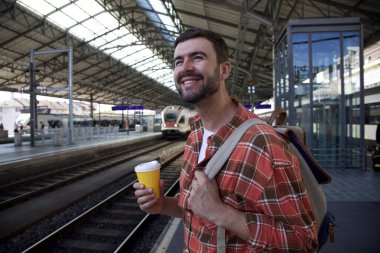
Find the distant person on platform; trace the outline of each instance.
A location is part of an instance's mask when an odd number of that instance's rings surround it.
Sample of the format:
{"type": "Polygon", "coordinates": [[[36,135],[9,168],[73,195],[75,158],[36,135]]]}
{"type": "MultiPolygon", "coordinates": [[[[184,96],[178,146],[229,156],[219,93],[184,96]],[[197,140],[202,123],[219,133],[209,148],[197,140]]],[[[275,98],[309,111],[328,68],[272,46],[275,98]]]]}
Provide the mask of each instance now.
{"type": "Polygon", "coordinates": [[[376,136],[376,140],[377,148],[380,149],[380,124],[377,124],[376,136]]]}
{"type": "Polygon", "coordinates": [[[0,123],[0,130],[4,130],[4,128],[3,123],[0,123]]]}
{"type": "Polygon", "coordinates": [[[218,35],[208,31],[197,29],[189,29],[179,36],[175,42],[174,65],[174,78],[177,90],[185,102],[193,103],[198,113],[191,121],[192,131],[187,139],[180,178],[180,192],[174,197],[164,197],[164,185],[161,181],[161,197],[156,200],[151,188],[145,189],[143,184],[134,183],[135,195],[141,209],[149,213],[182,217],[184,225],[184,252],[217,252],[217,226],[225,227],[225,252],[315,252],[318,247],[316,221],[301,178],[298,161],[288,145],[275,130],[268,126],[262,125],[251,126],[239,142],[228,161],[214,179],[210,180],[203,171],[210,159],[236,128],[249,118],[258,118],[255,114],[248,111],[235,99],[230,97],[227,91],[226,82],[232,67],[228,59],[228,48],[224,40],[218,35]]]}

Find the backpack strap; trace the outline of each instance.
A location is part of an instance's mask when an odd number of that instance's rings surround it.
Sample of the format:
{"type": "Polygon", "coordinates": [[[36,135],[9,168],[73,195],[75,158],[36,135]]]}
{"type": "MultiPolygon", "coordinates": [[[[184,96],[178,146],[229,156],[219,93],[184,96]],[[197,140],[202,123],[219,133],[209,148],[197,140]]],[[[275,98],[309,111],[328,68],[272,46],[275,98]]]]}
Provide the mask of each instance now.
{"type": "Polygon", "coordinates": [[[267,121],[268,125],[273,126],[274,121],[275,122],[275,126],[282,125],[284,125],[283,124],[285,120],[287,115],[286,111],[282,108],[276,108],[272,113],[268,120],[267,121]]]}
{"type": "MultiPolygon", "coordinates": [[[[250,126],[254,125],[263,124],[267,124],[261,120],[257,118],[253,118],[247,120],[240,125],[228,138],[210,160],[206,166],[205,174],[211,179],[215,177],[228,159],[243,135],[247,130],[250,126]]],[[[218,226],[217,231],[217,253],[225,253],[225,229],[218,226]]]]}
{"type": "Polygon", "coordinates": [[[237,128],[235,130],[223,144],[210,160],[207,165],[205,172],[207,176],[212,180],[225,163],[240,140],[242,136],[247,130],[250,126],[258,124],[267,124],[261,120],[256,118],[252,118],[245,121],[237,128]]]}

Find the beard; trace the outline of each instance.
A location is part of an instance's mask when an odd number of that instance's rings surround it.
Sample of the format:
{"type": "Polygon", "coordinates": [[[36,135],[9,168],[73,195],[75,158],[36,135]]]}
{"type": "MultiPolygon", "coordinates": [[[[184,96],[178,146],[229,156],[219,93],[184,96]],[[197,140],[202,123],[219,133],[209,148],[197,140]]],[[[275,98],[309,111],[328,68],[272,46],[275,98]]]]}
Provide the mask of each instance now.
{"type": "Polygon", "coordinates": [[[188,72],[179,76],[176,87],[179,94],[185,102],[189,102],[190,103],[195,104],[206,98],[210,96],[219,90],[220,82],[220,76],[219,78],[220,72],[218,67],[214,70],[214,75],[209,77],[205,83],[199,88],[201,89],[191,90],[187,90],[183,89],[178,80],[181,80],[182,77],[192,76],[197,77],[203,80],[205,80],[203,75],[197,72],[188,72]]]}

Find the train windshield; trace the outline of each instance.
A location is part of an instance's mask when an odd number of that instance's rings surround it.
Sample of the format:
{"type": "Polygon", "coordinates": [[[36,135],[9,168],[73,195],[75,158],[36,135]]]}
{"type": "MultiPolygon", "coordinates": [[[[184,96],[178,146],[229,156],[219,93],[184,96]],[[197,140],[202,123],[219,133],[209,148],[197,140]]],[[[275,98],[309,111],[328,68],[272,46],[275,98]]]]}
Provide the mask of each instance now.
{"type": "Polygon", "coordinates": [[[177,116],[176,114],[172,113],[169,113],[165,114],[164,118],[165,122],[176,122],[177,116]]]}

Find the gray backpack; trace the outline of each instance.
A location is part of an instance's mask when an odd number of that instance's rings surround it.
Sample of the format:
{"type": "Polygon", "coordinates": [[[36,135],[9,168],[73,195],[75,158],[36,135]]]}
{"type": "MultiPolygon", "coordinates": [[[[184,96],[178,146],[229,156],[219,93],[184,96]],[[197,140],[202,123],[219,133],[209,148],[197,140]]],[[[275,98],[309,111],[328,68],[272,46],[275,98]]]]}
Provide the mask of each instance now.
{"type": "MultiPolygon", "coordinates": [[[[274,128],[289,144],[297,157],[299,161],[301,175],[309,198],[311,203],[318,227],[318,235],[319,251],[329,237],[333,243],[334,237],[335,218],[332,213],[327,210],[327,202],[321,184],[326,184],[331,182],[331,177],[312,156],[305,144],[306,135],[304,131],[301,127],[293,126],[288,126],[282,125],[286,117],[286,113],[281,107],[273,112],[267,123],[259,119],[249,119],[240,125],[223,144],[207,164],[205,172],[211,180],[213,179],[226,162],[244,134],[249,127],[255,125],[267,125],[272,126],[274,121],[276,121],[274,128]]],[[[224,228],[218,227],[217,235],[218,253],[225,253],[225,232],[224,228]]]]}

